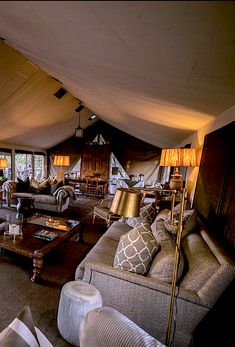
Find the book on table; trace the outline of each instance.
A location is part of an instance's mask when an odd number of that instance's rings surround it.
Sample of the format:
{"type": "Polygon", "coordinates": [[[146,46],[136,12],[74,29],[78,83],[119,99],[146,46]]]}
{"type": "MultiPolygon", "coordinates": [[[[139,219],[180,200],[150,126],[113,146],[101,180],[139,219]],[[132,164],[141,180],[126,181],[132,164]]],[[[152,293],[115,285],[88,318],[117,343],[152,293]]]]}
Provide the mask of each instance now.
{"type": "Polygon", "coordinates": [[[41,229],[43,230],[38,231],[34,233],[34,237],[37,238],[49,241],[51,241],[57,237],[58,236],[55,232],[46,230],[41,229]]]}

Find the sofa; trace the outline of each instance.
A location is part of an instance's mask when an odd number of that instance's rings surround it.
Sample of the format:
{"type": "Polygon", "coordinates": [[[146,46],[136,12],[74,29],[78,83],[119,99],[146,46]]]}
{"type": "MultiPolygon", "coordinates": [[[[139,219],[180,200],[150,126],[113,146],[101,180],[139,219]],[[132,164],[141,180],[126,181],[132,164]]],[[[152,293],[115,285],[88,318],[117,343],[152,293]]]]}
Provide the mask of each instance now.
{"type": "MultiPolygon", "coordinates": [[[[152,259],[146,274],[142,275],[131,271],[126,271],[115,264],[120,243],[124,236],[135,228],[118,220],[112,224],[78,266],[75,273],[75,279],[84,281],[93,285],[100,291],[104,306],[110,306],[122,313],[159,341],[165,343],[167,320],[171,290],[171,283],[174,255],[169,253],[169,245],[175,247],[174,235],[168,231],[166,222],[169,217],[169,211],[163,211],[155,218],[150,227],[153,235],[158,245],[158,249],[152,259]],[[158,270],[153,277],[155,264],[157,264],[158,270]]],[[[180,264],[183,259],[184,267],[179,266],[178,273],[181,272],[176,285],[176,295],[171,335],[172,341],[171,346],[190,346],[194,330],[206,315],[214,306],[218,299],[235,278],[235,264],[196,216],[190,230],[182,236],[180,256],[180,264]]]]}
{"type": "Polygon", "coordinates": [[[19,183],[12,180],[7,180],[3,185],[4,197],[9,207],[12,204],[16,205],[19,198],[29,197],[33,199],[33,204],[35,209],[42,210],[50,211],[54,212],[61,213],[67,209],[69,205],[70,201],[76,200],[76,196],[74,192],[74,188],[70,186],[61,184],[47,186],[46,189],[35,188],[29,187],[21,191],[21,187],[25,187],[22,183],[19,186],[19,183]]]}

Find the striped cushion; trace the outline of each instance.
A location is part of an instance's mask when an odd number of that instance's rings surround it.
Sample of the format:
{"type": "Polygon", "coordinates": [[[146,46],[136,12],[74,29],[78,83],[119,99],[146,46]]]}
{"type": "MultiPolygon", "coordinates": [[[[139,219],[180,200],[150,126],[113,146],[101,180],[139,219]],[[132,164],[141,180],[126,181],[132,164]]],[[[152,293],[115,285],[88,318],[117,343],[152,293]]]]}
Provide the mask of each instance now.
{"type": "Polygon", "coordinates": [[[129,347],[133,346],[146,347],[163,347],[164,345],[149,335],[137,325],[126,317],[113,308],[109,307],[102,307],[89,311],[80,326],[80,330],[79,334],[80,340],[80,347],[107,347],[116,346],[129,347]]]}
{"type": "Polygon", "coordinates": [[[29,306],[25,306],[14,320],[9,325],[9,326],[0,333],[0,347],[14,347],[18,346],[23,347],[52,347],[51,343],[48,340],[39,329],[35,327],[33,321],[31,313],[29,306]]]}

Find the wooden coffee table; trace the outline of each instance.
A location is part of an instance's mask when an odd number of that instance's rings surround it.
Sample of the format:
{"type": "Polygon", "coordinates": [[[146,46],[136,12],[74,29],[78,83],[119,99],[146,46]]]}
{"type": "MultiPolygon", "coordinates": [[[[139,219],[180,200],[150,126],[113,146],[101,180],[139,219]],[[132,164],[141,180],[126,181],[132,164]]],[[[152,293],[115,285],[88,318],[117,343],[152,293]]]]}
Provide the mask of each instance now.
{"type": "Polygon", "coordinates": [[[79,232],[81,228],[80,223],[66,231],[61,231],[56,229],[34,224],[30,224],[26,222],[23,225],[23,236],[21,239],[18,235],[14,241],[12,236],[4,235],[3,232],[0,235],[0,246],[1,248],[27,257],[32,258],[33,264],[33,274],[31,278],[32,282],[38,282],[40,279],[43,266],[43,260],[44,256],[48,254],[79,232]],[[47,241],[35,238],[34,235],[36,231],[42,230],[42,229],[55,232],[57,235],[57,237],[51,241],[47,241]]]}

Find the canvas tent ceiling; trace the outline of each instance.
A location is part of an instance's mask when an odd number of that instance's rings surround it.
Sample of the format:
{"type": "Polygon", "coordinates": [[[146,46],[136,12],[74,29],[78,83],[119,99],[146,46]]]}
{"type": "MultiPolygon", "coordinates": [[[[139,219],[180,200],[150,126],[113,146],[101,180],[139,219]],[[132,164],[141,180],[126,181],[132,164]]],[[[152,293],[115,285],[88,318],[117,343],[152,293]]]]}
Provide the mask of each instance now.
{"type": "MultiPolygon", "coordinates": [[[[235,78],[234,62],[235,58],[235,28],[234,24],[235,12],[235,3],[224,1],[191,1],[185,2],[175,1],[20,1],[0,1],[0,35],[8,44],[21,53],[43,71],[59,80],[70,93],[72,110],[78,99],[83,101],[87,108],[96,113],[98,117],[112,125],[151,144],[161,147],[170,147],[176,145],[190,134],[206,124],[234,104],[235,78]]],[[[2,129],[7,118],[8,127],[4,128],[7,134],[3,141],[8,142],[13,141],[18,144],[48,148],[73,135],[77,116],[68,107],[64,113],[60,107],[53,108],[48,101],[49,95],[57,87],[55,81],[28,63],[26,75],[30,75],[30,80],[41,95],[43,80],[48,82],[45,93],[36,103],[29,105],[36,97],[30,97],[31,88],[20,98],[11,91],[12,107],[5,104],[6,98],[0,105],[1,118],[0,125],[2,129]],[[18,102],[18,111],[13,106],[13,101],[18,102]],[[20,124],[22,117],[24,122],[20,124]]],[[[13,82],[20,83],[20,73],[17,72],[13,82]]],[[[27,85],[27,79],[21,83],[27,85]]]]}

